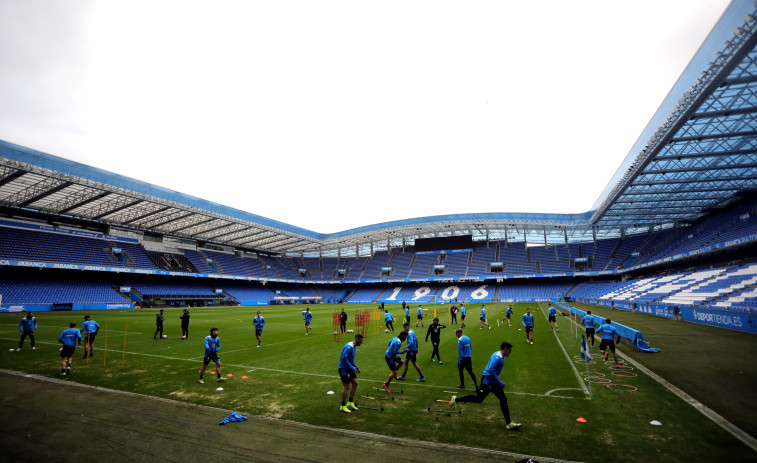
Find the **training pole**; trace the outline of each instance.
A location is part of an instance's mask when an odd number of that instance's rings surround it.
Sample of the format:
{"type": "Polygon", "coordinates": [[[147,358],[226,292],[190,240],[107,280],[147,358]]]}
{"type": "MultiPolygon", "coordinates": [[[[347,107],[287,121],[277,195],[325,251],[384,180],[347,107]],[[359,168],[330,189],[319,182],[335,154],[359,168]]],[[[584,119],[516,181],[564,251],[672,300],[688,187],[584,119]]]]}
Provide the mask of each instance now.
{"type": "Polygon", "coordinates": [[[105,330],[105,338],[103,354],[103,367],[107,366],[106,365],[107,345],[108,326],[106,321],[105,330]]]}
{"type": "Polygon", "coordinates": [[[125,322],[124,335],[124,339],[122,355],[122,368],[126,367],[125,366],[125,354],[126,340],[128,324],[126,323],[125,322]]]}

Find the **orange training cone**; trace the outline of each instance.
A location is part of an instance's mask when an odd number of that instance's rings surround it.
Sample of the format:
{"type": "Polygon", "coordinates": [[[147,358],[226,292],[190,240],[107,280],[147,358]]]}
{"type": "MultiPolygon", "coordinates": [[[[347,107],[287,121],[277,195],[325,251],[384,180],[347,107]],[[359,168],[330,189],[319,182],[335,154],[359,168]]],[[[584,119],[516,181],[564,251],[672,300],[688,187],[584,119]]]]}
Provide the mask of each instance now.
{"type": "Polygon", "coordinates": [[[579,422],[585,423],[588,421],[582,417],[580,417],[575,420],[579,422]]]}

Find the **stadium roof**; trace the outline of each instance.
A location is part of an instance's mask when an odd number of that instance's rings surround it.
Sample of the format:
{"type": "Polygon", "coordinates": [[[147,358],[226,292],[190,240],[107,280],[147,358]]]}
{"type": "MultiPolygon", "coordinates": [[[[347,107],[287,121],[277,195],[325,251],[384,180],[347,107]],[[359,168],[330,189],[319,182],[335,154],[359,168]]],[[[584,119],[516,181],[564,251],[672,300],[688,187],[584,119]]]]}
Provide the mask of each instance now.
{"type": "Polygon", "coordinates": [[[580,214],[522,214],[504,213],[444,215],[386,222],[330,234],[322,234],[8,143],[0,140],[0,205],[13,210],[48,213],[121,228],[274,253],[363,253],[412,243],[416,237],[448,236],[455,234],[472,234],[475,239],[504,239],[546,243],[560,243],[612,236],[689,222],[731,202],[746,191],[757,189],[757,15],[754,3],[743,1],[733,1],[706,39],[590,211],[580,214]]]}

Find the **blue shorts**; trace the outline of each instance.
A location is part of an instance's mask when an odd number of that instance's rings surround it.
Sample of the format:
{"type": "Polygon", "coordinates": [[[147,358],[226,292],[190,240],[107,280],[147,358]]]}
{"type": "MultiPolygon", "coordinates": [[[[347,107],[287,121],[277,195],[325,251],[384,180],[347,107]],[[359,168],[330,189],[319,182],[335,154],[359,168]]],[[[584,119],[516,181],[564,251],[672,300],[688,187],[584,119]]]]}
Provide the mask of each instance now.
{"type": "Polygon", "coordinates": [[[391,371],[397,371],[399,368],[398,364],[401,364],[402,360],[398,357],[390,358],[385,356],[385,360],[391,371]]]}

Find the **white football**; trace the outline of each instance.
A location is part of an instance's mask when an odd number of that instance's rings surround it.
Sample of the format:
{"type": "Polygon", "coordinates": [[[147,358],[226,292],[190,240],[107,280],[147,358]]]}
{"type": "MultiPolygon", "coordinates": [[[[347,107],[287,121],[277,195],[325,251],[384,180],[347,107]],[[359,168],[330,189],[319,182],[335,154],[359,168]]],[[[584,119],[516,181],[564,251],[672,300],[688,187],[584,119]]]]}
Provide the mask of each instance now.
{"type": "Polygon", "coordinates": [[[182,339],[186,339],[186,336],[182,336],[182,339]]]}
{"type": "Polygon", "coordinates": [[[165,339],[167,338],[167,335],[162,335],[162,338],[165,339]]]}
{"type": "Polygon", "coordinates": [[[388,333],[390,331],[387,329],[386,328],[385,333],[388,333]]]}
{"type": "MultiPolygon", "coordinates": [[[[8,350],[12,352],[15,350],[12,348],[10,349],[8,350]]],[[[61,349],[62,351],[62,348],[61,349]]]]}

